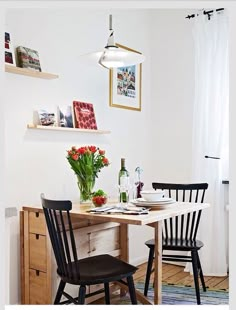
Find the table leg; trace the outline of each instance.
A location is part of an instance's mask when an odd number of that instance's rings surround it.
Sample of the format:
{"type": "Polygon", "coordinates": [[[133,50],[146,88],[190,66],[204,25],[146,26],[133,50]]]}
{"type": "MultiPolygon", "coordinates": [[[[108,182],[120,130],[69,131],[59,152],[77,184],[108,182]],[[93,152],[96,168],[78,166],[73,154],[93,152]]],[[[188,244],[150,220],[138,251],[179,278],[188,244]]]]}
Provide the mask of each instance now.
{"type": "Polygon", "coordinates": [[[154,270],[155,268],[154,277],[154,284],[155,282],[154,291],[154,304],[161,304],[162,302],[162,223],[163,222],[159,221],[154,224],[155,235],[155,249],[154,258],[155,256],[154,263],[154,270]]]}
{"type": "MultiPolygon", "coordinates": [[[[128,235],[128,225],[126,224],[120,224],[120,259],[126,262],[129,262],[129,257],[128,244],[129,240],[128,235]]],[[[121,287],[120,296],[122,296],[126,295],[127,289],[126,291],[123,287],[122,289],[121,287]]]]}

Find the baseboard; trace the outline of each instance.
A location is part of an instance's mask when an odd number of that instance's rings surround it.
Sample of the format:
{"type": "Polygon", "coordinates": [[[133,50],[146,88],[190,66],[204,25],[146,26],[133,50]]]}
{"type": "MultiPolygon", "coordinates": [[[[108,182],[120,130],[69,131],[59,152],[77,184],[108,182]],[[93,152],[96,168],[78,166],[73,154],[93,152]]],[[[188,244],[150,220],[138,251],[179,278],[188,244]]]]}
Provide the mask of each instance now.
{"type": "Polygon", "coordinates": [[[168,264],[172,264],[173,265],[185,267],[186,263],[184,262],[177,262],[167,261],[163,261],[163,263],[168,264]]]}
{"type": "MultiPolygon", "coordinates": [[[[137,266],[147,262],[148,258],[147,256],[143,257],[134,258],[130,260],[130,264],[135,265],[133,266],[137,266]]],[[[181,266],[185,267],[186,263],[182,262],[177,262],[163,261],[163,263],[170,264],[174,265],[181,266]]]]}
{"type": "Polygon", "coordinates": [[[140,257],[131,259],[129,263],[135,266],[137,266],[147,262],[148,258],[147,256],[143,257],[140,257]]]}
{"type": "MultiPolygon", "coordinates": [[[[130,255],[130,263],[136,266],[137,266],[144,263],[148,261],[148,251],[144,251],[142,252],[140,251],[142,255],[143,256],[134,257],[134,255],[130,255]]],[[[167,254],[171,255],[175,254],[176,255],[187,255],[188,253],[189,252],[171,251],[163,251],[163,254],[167,254]]],[[[162,261],[165,263],[180,266],[184,266],[185,268],[186,262],[166,261],[162,261]]]]}

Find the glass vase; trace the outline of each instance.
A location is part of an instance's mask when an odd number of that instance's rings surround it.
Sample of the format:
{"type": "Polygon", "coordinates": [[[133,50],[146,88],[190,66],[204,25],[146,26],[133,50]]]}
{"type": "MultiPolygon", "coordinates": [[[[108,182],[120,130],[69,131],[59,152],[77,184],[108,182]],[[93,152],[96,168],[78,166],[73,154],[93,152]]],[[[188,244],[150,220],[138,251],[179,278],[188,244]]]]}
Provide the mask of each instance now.
{"type": "Polygon", "coordinates": [[[80,192],[80,201],[82,202],[86,202],[91,201],[92,196],[93,192],[93,190],[95,183],[95,177],[93,176],[88,176],[82,177],[79,175],[77,175],[78,185],[80,192]]]}

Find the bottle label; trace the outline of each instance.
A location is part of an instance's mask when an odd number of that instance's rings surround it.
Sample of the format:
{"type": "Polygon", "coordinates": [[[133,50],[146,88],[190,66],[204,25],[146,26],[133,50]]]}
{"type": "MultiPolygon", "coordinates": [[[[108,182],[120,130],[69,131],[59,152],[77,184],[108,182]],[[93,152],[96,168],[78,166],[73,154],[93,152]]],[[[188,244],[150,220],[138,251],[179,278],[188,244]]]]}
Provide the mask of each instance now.
{"type": "Polygon", "coordinates": [[[129,185],[129,178],[126,176],[121,176],[120,179],[120,187],[127,189],[129,185]]]}

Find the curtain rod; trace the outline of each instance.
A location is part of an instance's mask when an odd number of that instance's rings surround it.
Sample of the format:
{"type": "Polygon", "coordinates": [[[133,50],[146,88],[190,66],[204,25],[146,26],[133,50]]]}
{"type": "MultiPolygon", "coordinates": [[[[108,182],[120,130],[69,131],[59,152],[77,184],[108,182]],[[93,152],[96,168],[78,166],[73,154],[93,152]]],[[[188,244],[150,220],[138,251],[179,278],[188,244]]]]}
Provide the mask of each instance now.
{"type": "MultiPolygon", "coordinates": [[[[214,10],[206,11],[204,9],[203,13],[204,15],[208,15],[208,19],[210,19],[211,14],[215,11],[214,10]]],[[[193,15],[189,15],[184,18],[186,18],[190,19],[195,17],[200,15],[198,14],[191,14],[193,15]]],[[[223,8],[219,8],[215,10],[217,12],[222,11],[225,9],[223,8]]]]}

